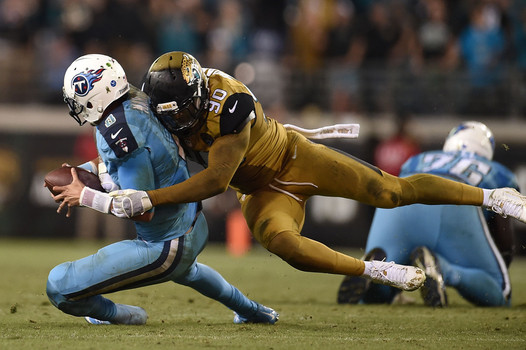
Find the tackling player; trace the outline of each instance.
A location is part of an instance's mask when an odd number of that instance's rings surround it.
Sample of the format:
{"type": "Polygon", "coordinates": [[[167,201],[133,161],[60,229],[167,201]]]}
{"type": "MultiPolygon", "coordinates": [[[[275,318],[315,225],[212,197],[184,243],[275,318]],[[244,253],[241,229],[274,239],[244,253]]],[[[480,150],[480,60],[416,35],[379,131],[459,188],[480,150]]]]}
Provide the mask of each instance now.
{"type": "Polygon", "coordinates": [[[367,277],[374,281],[407,290],[417,289],[424,281],[422,270],[380,261],[362,261],[335,251],[324,245],[301,235],[305,214],[306,201],[313,195],[346,197],[377,207],[391,208],[415,203],[434,204],[458,204],[488,207],[526,222],[525,197],[510,189],[485,190],[429,174],[418,174],[403,179],[390,175],[367,163],[343,152],[312,142],[294,130],[288,130],[275,120],[266,116],[257,98],[240,82],[216,69],[203,69],[195,58],[185,52],[168,52],[155,60],[146,75],[143,89],[150,97],[153,111],[169,131],[179,136],[184,147],[194,152],[209,152],[206,168],[181,183],[168,187],[149,191],[123,190],[112,193],[114,209],[129,216],[139,215],[155,206],[178,203],[185,203],[202,200],[223,192],[230,186],[237,191],[242,210],[253,236],[267,249],[300,270],[367,277]]]}
{"type": "MultiPolygon", "coordinates": [[[[416,204],[389,210],[376,209],[366,245],[366,258],[389,259],[401,264],[414,264],[425,270],[427,278],[420,290],[426,305],[436,307],[447,307],[446,286],[454,287],[465,299],[478,306],[501,306],[510,305],[511,287],[507,269],[513,254],[514,232],[510,220],[473,206],[438,205],[432,206],[416,204]]],[[[400,176],[405,177],[420,173],[428,173],[484,188],[512,187],[518,189],[516,178],[510,170],[498,162],[492,161],[495,143],[492,132],[481,122],[465,122],[452,129],[445,141],[443,150],[424,152],[411,158],[403,164],[400,176]]],[[[338,303],[391,303],[400,290],[382,286],[375,286],[355,277],[346,277],[339,288],[338,303]]]]}
{"type": "MultiPolygon", "coordinates": [[[[147,319],[146,311],[136,306],[117,304],[101,295],[108,293],[170,281],[190,287],[201,293],[222,303],[235,312],[234,323],[265,323],[274,324],[279,318],[275,311],[249,299],[211,268],[196,262],[196,257],[203,249],[208,238],[208,229],[198,201],[160,207],[144,215],[136,223],[137,239],[118,242],[100,249],[97,253],[79,260],[60,264],[51,270],[47,284],[47,294],[53,305],[66,313],[77,316],[86,316],[88,322],[96,324],[145,324],[147,319]]],[[[87,122],[94,126],[99,156],[108,172],[103,181],[106,185],[149,190],[164,186],[169,186],[188,179],[189,175],[182,151],[174,138],[151,113],[146,94],[129,84],[124,71],[117,61],[105,55],[86,55],[75,60],[66,71],[64,78],[64,99],[70,109],[70,115],[81,125],[87,122]]],[[[69,206],[81,205],[110,214],[112,198],[108,194],[84,187],[72,169],[74,181],[70,186],[55,186],[61,193],[53,197],[57,201],[63,200],[57,211],[69,206]]],[[[96,173],[98,169],[91,161],[82,166],[96,173]]]]}

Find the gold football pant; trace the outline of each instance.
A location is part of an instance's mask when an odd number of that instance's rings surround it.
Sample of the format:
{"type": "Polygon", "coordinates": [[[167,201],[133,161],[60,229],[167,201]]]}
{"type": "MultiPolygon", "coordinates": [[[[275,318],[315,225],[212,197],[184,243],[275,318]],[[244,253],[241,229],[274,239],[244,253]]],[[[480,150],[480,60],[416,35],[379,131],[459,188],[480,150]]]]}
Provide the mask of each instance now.
{"type": "Polygon", "coordinates": [[[435,204],[482,205],[483,196],[482,189],[428,174],[419,174],[404,178],[399,178],[388,174],[369,164],[342,152],[311,142],[295,132],[288,131],[289,151],[282,170],[271,183],[261,189],[246,195],[238,194],[243,212],[249,227],[256,240],[269,250],[296,268],[304,271],[321,272],[348,275],[362,275],[365,266],[362,261],[335,251],[317,241],[301,236],[305,215],[305,204],[308,198],[314,195],[341,197],[352,199],[375,207],[390,208],[416,203],[435,204]]]}

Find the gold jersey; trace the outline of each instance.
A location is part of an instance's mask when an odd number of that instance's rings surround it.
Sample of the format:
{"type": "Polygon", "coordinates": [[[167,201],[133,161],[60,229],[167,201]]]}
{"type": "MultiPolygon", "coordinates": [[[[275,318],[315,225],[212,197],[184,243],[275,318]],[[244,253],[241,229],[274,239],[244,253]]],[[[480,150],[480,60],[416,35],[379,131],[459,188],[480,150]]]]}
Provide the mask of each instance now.
{"type": "Polygon", "coordinates": [[[190,135],[182,139],[186,147],[199,152],[208,152],[214,141],[221,136],[239,132],[247,123],[251,123],[250,139],[249,144],[243,160],[233,177],[230,186],[241,193],[250,193],[268,184],[281,169],[287,150],[287,132],[283,126],[273,119],[266,117],[259,101],[244,84],[225,73],[215,69],[203,69],[209,80],[210,101],[205,123],[198,132],[194,132],[190,135]]]}

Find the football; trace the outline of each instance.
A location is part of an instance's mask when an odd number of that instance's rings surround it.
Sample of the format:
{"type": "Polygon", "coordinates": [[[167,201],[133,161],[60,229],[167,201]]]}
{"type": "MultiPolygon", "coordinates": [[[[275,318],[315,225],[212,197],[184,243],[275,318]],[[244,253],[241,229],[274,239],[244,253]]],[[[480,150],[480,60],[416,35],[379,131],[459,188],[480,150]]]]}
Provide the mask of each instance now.
{"type": "MultiPolygon", "coordinates": [[[[45,185],[53,195],[59,194],[52,190],[54,186],[64,186],[69,184],[72,182],[71,167],[67,166],[68,167],[61,167],[51,171],[44,177],[45,185]]],[[[100,191],[105,192],[101,184],[98,176],[82,168],[78,167],[73,167],[76,169],[79,180],[87,186],[93,189],[100,191]]]]}

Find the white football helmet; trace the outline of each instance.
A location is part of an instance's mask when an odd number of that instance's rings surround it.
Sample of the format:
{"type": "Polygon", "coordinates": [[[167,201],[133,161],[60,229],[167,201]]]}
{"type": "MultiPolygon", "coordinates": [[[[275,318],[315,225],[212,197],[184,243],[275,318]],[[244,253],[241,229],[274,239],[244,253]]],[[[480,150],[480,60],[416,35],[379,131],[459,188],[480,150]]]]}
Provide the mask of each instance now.
{"type": "Polygon", "coordinates": [[[129,84],[127,80],[125,72],[119,63],[114,59],[108,56],[99,54],[90,54],[79,57],[70,65],[65,74],[63,90],[64,100],[70,110],[70,114],[81,126],[86,122],[94,124],[101,118],[104,111],[111,103],[121,97],[130,90],[129,84]]]}
{"type": "Polygon", "coordinates": [[[493,134],[489,128],[485,124],[474,121],[468,121],[462,123],[450,131],[445,141],[443,148],[444,151],[463,151],[472,152],[489,160],[492,160],[495,147],[495,142],[493,134]]]}

